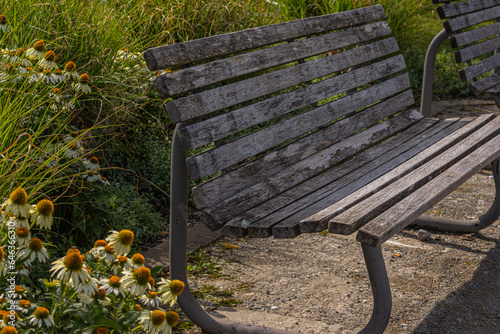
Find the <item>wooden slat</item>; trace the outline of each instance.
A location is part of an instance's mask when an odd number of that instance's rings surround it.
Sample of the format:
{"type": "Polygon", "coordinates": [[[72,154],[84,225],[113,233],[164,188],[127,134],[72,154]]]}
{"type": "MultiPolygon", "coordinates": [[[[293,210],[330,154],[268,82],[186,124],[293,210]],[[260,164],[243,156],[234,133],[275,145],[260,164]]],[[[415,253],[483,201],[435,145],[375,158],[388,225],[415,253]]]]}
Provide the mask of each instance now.
{"type": "MultiPolygon", "coordinates": [[[[450,127],[450,122],[440,122],[438,126],[429,130],[429,134],[434,134],[426,139],[419,141],[400,142],[402,149],[398,148],[386,153],[390,158],[372,156],[376,158],[364,165],[350,167],[348,163],[340,168],[345,169],[350,173],[336,183],[328,186],[291,204],[287,209],[293,213],[297,208],[301,210],[276,224],[272,232],[276,238],[286,238],[293,237],[301,233],[319,232],[328,228],[329,217],[315,215],[325,209],[331,207],[333,203],[340,201],[384,175],[388,173],[395,168],[403,164],[459,128],[464,126],[468,122],[455,120],[450,127]]],[[[426,159],[420,160],[413,159],[414,165],[407,164],[407,169],[400,168],[402,174],[407,173],[425,163],[426,159]]],[[[395,180],[386,180],[390,183],[395,180]]],[[[265,220],[271,221],[267,216],[265,220]]],[[[355,200],[350,205],[356,204],[355,200]]],[[[363,198],[357,198],[358,202],[363,198]]],[[[357,163],[358,157],[354,159],[357,163]]],[[[366,197],[371,194],[365,194],[366,197]]]]}
{"type": "Polygon", "coordinates": [[[455,51],[455,57],[457,62],[460,63],[465,62],[488,52],[494,51],[495,49],[499,48],[500,44],[500,35],[499,37],[493,38],[473,45],[457,51],[455,51]]]}
{"type": "Polygon", "coordinates": [[[500,6],[496,6],[482,11],[477,12],[467,15],[459,17],[443,22],[443,24],[448,34],[458,31],[465,28],[473,26],[480,23],[495,19],[500,17],[500,6]]]}
{"type": "Polygon", "coordinates": [[[484,9],[498,5],[498,0],[467,0],[469,1],[460,2],[452,4],[445,5],[438,8],[437,7],[437,11],[441,19],[451,18],[460,15],[465,14],[484,9]]]}
{"type": "Polygon", "coordinates": [[[467,81],[479,76],[496,68],[500,66],[500,54],[497,54],[482,61],[478,63],[472,65],[458,71],[460,75],[462,81],[467,81]]]}
{"type": "MultiPolygon", "coordinates": [[[[308,57],[321,54],[333,50],[387,35],[391,32],[386,21],[364,26],[307,39],[234,57],[233,62],[223,67],[220,71],[226,70],[236,72],[238,68],[245,67],[251,68],[250,72],[258,71],[268,68],[284,64],[308,57]]],[[[175,123],[205,115],[235,105],[254,99],[274,91],[271,85],[271,91],[264,90],[251,91],[251,86],[247,86],[247,82],[254,83],[258,79],[246,80],[177,99],[164,105],[171,119],[175,123]]],[[[217,73],[221,79],[224,73],[217,73]]],[[[162,97],[160,88],[156,86],[162,97]]]]}
{"type": "Polygon", "coordinates": [[[454,35],[450,37],[450,41],[453,48],[456,48],[464,46],[500,34],[500,22],[481,27],[473,29],[473,30],[462,32],[458,34],[454,35]]]}
{"type": "Polygon", "coordinates": [[[482,93],[489,89],[490,89],[496,86],[500,83],[500,72],[497,72],[487,77],[472,83],[469,88],[477,95],[482,93]]]}
{"type": "Polygon", "coordinates": [[[149,69],[153,71],[212,58],[247,50],[258,48],[263,46],[307,36],[383,19],[385,14],[381,5],[369,7],[328,15],[250,29],[242,31],[218,35],[186,42],[149,49],[143,53],[149,69]]]}
{"type": "Polygon", "coordinates": [[[491,98],[496,98],[500,97],[500,85],[498,85],[490,89],[485,92],[486,97],[491,98]]]}
{"type": "Polygon", "coordinates": [[[497,136],[466,157],[455,164],[443,173],[398,203],[394,205],[388,210],[377,217],[360,229],[357,235],[357,240],[372,247],[378,247],[392,236],[410,224],[476,173],[482,168],[500,156],[500,136],[497,136]]]}
{"type": "MultiPolygon", "coordinates": [[[[336,119],[346,116],[345,110],[333,108],[335,102],[323,105],[230,142],[221,146],[187,159],[187,163],[191,179],[197,179],[208,176],[223,169],[307,132],[336,119]]],[[[278,103],[285,108],[290,108],[290,111],[300,107],[329,97],[338,94],[403,70],[405,66],[402,56],[398,55],[380,62],[363,67],[308,86],[276,97],[269,103],[278,103]]]]}
{"type": "MultiPolygon", "coordinates": [[[[400,156],[404,153],[417,150],[421,142],[441,131],[447,133],[453,132],[456,128],[462,126],[461,122],[451,121],[439,122],[435,120],[427,119],[421,121],[402,133],[386,141],[367,151],[363,152],[344,162],[268,201],[244,213],[240,216],[226,224],[223,231],[227,230],[228,225],[239,226],[243,218],[252,223],[248,228],[249,236],[259,238],[271,236],[271,228],[276,225],[279,229],[291,227],[291,231],[284,231],[288,236],[306,232],[298,229],[299,221],[332,204],[332,200],[323,205],[318,206],[319,202],[334,193],[339,194],[337,200],[365,185],[354,181],[362,178],[390,160],[400,156]]],[[[326,224],[322,230],[326,229],[326,224]]]]}
{"type": "MultiPolygon", "coordinates": [[[[398,47],[395,38],[390,38],[349,50],[292,67],[262,75],[245,81],[248,90],[253,91],[255,95],[264,95],[272,91],[278,91],[302,83],[342,70],[359,65],[370,60],[379,58],[397,51],[398,47]]],[[[179,134],[185,149],[193,149],[233,134],[252,126],[272,119],[290,111],[290,106],[277,103],[276,99],[261,102],[226,113],[185,127],[179,134]]],[[[306,105],[310,102],[301,104],[306,105]]]]}
{"type": "MultiPolygon", "coordinates": [[[[388,35],[390,31],[386,23],[380,22],[333,33],[253,52],[208,63],[167,74],[162,75],[156,78],[156,84],[162,97],[172,96],[223,81],[235,78],[325,52],[372,40],[372,39],[388,35]]],[[[261,91],[258,96],[264,95],[279,90],[264,86],[258,87],[261,91]]],[[[252,83],[248,82],[245,87],[251,91],[252,83]]],[[[241,91],[237,88],[240,84],[231,86],[234,91],[241,91]]],[[[263,77],[266,82],[270,79],[263,77]]]]}
{"type": "MultiPolygon", "coordinates": [[[[350,133],[347,128],[340,131],[335,130],[340,124],[332,125],[319,130],[312,134],[268,154],[237,169],[231,171],[198,186],[193,188],[193,192],[196,204],[199,209],[214,205],[222,199],[229,197],[251,186],[256,182],[267,179],[279,171],[286,168],[302,159],[314,154],[342,139],[342,136],[350,136],[363,129],[358,126],[350,128],[350,133]]],[[[342,98],[329,104],[332,110],[343,110],[347,115],[365,106],[395,94],[401,90],[409,88],[410,84],[408,74],[405,73],[342,98]]]]}
{"type": "Polygon", "coordinates": [[[332,218],[345,211],[374,193],[389,184],[433,158],[435,154],[440,153],[448,149],[455,143],[461,140],[483,126],[495,117],[492,115],[481,115],[465,126],[417,155],[393,169],[391,171],[369,184],[369,187],[365,187],[343,198],[330,206],[301,222],[303,224],[313,225],[315,222],[323,227],[325,222],[330,221],[329,231],[333,233],[344,234],[349,234],[353,232],[351,228],[345,229],[345,225],[337,225],[332,218]]]}
{"type": "Polygon", "coordinates": [[[362,226],[423,185],[472,152],[485,142],[489,140],[500,132],[500,118],[496,118],[465,139],[458,143],[450,149],[432,159],[432,160],[396,181],[337,216],[330,221],[330,227],[335,224],[335,230],[340,230],[349,234],[354,232],[362,226]]]}
{"type": "Polygon", "coordinates": [[[396,133],[402,130],[403,125],[409,126],[422,118],[421,114],[414,110],[410,110],[402,113],[398,116],[376,125],[353,136],[348,140],[344,140],[302,160],[269,179],[258,183],[230,198],[221,201],[216,205],[207,209],[202,212],[201,218],[206,225],[213,230],[218,229],[233,217],[235,217],[240,213],[248,210],[255,206],[320,173],[347,158],[393,135],[396,128],[400,128],[396,133]]]}

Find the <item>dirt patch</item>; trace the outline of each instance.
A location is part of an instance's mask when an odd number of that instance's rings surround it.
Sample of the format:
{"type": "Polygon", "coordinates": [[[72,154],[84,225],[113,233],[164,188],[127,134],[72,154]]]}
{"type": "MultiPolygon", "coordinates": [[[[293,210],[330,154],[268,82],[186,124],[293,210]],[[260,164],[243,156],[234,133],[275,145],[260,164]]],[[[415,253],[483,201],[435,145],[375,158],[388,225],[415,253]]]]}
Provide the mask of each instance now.
{"type": "MultiPolygon", "coordinates": [[[[353,236],[344,237],[330,234],[306,234],[291,240],[259,239],[222,239],[205,249],[211,260],[221,267],[220,275],[197,276],[190,284],[195,291],[209,286],[212,291],[229,291],[235,302],[233,312],[237,314],[276,315],[270,326],[307,333],[354,333],[363,327],[371,314],[372,304],[371,290],[360,246],[353,236]],[[238,245],[237,249],[226,248],[222,243],[238,245]]],[[[474,334],[497,333],[500,325],[500,221],[480,233],[463,235],[434,232],[428,241],[419,241],[416,236],[417,229],[407,229],[391,238],[382,247],[392,290],[393,302],[392,314],[386,333],[461,333],[474,334]]],[[[492,172],[484,169],[428,212],[433,215],[455,218],[475,218],[487,210],[494,197],[492,172]]],[[[470,115],[483,112],[484,102],[480,101],[481,108],[474,112],[475,104],[447,103],[436,115],[441,118],[470,115]]],[[[201,304],[213,312],[219,305],[207,296],[201,295],[201,304]]],[[[199,329],[193,328],[182,333],[200,333],[199,329]]],[[[497,108],[488,102],[487,107],[497,108]]]]}

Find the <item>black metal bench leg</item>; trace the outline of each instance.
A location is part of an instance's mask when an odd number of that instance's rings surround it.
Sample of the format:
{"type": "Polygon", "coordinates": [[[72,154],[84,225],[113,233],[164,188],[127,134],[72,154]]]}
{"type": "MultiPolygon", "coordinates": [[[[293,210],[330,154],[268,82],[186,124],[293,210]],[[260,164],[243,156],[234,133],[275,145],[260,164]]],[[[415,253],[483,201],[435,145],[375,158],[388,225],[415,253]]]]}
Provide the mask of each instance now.
{"type": "Polygon", "coordinates": [[[477,232],[493,224],[500,216],[500,158],[492,162],[492,168],[494,181],[496,189],[496,192],[494,200],[489,210],[479,218],[471,220],[461,220],[442,218],[424,215],[414,221],[413,225],[433,229],[452,232],[471,233],[477,232]]]}
{"type": "Polygon", "coordinates": [[[360,334],[370,334],[383,333],[389,321],[392,307],[392,300],[390,288],[382,252],[380,247],[375,248],[362,244],[362,248],[369,276],[373,297],[373,311],[370,319],[368,323],[360,332],[360,334]]]}

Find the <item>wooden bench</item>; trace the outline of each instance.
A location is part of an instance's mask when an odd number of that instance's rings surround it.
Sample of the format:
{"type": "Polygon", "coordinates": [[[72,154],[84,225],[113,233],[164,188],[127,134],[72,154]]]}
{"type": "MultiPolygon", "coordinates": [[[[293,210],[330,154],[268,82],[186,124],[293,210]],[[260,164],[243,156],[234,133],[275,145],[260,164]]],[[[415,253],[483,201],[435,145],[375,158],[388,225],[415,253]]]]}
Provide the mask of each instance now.
{"type": "Polygon", "coordinates": [[[154,71],[168,68],[174,71],[160,76],[155,82],[172,122],[177,123],[172,146],[170,245],[172,277],[186,282],[186,289],[179,299],[180,305],[189,318],[205,331],[212,333],[279,333],[283,331],[230,322],[212,317],[202,309],[190,292],[186,276],[186,221],[189,178],[207,180],[191,190],[197,206],[202,212],[201,220],[210,228],[231,236],[290,238],[300,234],[328,230],[333,233],[348,234],[356,232],[362,247],[374,297],[373,314],[362,333],[382,333],[387,325],[391,310],[391,293],[380,246],[486,165],[493,164],[497,189],[500,184],[498,161],[500,153],[500,119],[493,115],[440,121],[423,117],[413,106],[414,101],[404,60],[386,22],[383,7],[377,6],[268,26],[150,49],[143,53],[149,68],[154,71]]]}
{"type": "Polygon", "coordinates": [[[424,80],[422,98],[422,111],[425,116],[430,115],[430,110],[434,65],[437,52],[442,43],[449,39],[454,52],[457,63],[467,65],[458,72],[462,82],[470,82],[470,89],[476,96],[494,99],[500,108],[500,56],[498,52],[500,48],[500,2],[496,0],[470,0],[466,1],[432,0],[434,4],[444,4],[436,9],[440,17],[443,21],[444,29],[438,34],[430,45],[426,60],[426,71],[424,75],[424,80]]]}

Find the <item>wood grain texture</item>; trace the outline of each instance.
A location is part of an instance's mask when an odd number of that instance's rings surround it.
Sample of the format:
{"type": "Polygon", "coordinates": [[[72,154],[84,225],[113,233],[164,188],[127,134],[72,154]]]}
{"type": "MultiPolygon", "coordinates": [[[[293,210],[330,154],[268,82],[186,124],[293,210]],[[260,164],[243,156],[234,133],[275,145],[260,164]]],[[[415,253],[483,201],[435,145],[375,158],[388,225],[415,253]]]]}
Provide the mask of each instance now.
{"type": "Polygon", "coordinates": [[[457,51],[455,51],[455,57],[457,62],[460,63],[465,62],[472,59],[489,52],[499,48],[500,44],[500,36],[495,38],[494,38],[478,43],[457,51]]]}
{"type": "MultiPolygon", "coordinates": [[[[320,129],[313,134],[291,143],[260,158],[193,188],[193,193],[196,204],[199,209],[213,205],[223,199],[231,196],[251,186],[256,182],[267,179],[279,171],[334,144],[345,136],[349,136],[363,129],[358,126],[353,128],[348,132],[346,128],[342,132],[335,130],[339,125],[333,124],[325,128],[320,129]]],[[[410,84],[408,75],[405,73],[334,101],[330,106],[334,110],[343,110],[345,114],[349,114],[364,106],[369,105],[397,93],[402,89],[408,89],[410,84]]]]}
{"type": "Polygon", "coordinates": [[[483,60],[479,62],[458,71],[460,75],[462,81],[467,81],[479,76],[496,68],[500,66],[500,54],[498,54],[483,60]]]}
{"type": "Polygon", "coordinates": [[[357,240],[372,247],[378,247],[392,236],[410,224],[476,173],[478,172],[485,166],[500,156],[500,136],[497,136],[486,143],[466,157],[455,164],[443,173],[407,197],[402,200],[361,228],[357,235],[357,240]]]}
{"type": "MultiPolygon", "coordinates": [[[[337,72],[392,53],[398,51],[398,47],[394,38],[389,38],[322,58],[302,64],[249,79],[243,82],[247,89],[258,95],[264,95],[273,91],[277,91],[310,81],[332,73],[337,72]]],[[[185,149],[193,149],[241,131],[247,128],[272,119],[288,112],[292,106],[279,103],[280,99],[273,99],[257,103],[187,126],[179,133],[185,149]]],[[[299,106],[307,106],[308,102],[299,106]]],[[[299,107],[295,103],[294,108],[299,107]]]]}
{"type": "MultiPolygon", "coordinates": [[[[163,81],[157,85],[167,91],[160,93],[162,97],[173,96],[224,81],[302,59],[336,49],[367,42],[373,39],[388,35],[390,31],[386,23],[380,22],[363,26],[306,39],[231,57],[203,64],[157,77],[155,81],[163,81]]],[[[259,88],[263,91],[262,95],[276,90],[259,88]]],[[[238,91],[236,83],[231,88],[238,91]]],[[[248,88],[253,84],[247,83],[248,88]]]]}
{"type": "MultiPolygon", "coordinates": [[[[310,131],[320,126],[337,119],[346,116],[345,110],[335,108],[336,105],[334,101],[267,127],[255,132],[227,143],[223,145],[189,158],[187,162],[190,178],[195,179],[203,178],[223,169],[310,131]]],[[[291,111],[302,106],[322,100],[332,96],[403,70],[405,66],[403,56],[399,55],[346,73],[273,98],[271,103],[278,103],[280,108],[285,108],[291,111]]]]}
{"type": "Polygon", "coordinates": [[[344,140],[304,159],[281,171],[268,180],[258,183],[230,198],[221,201],[216,205],[206,209],[202,212],[201,219],[209,228],[215,230],[221,227],[233,217],[235,217],[242,212],[246,211],[257,205],[318,174],[347,158],[389,137],[393,134],[393,128],[396,127],[397,122],[405,123],[409,126],[422,118],[421,114],[414,110],[409,110],[396,117],[376,125],[352,137],[348,141],[344,140]]]}
{"type": "Polygon", "coordinates": [[[477,12],[451,19],[443,22],[443,24],[448,34],[451,34],[458,31],[475,25],[481,23],[500,17],[500,6],[496,6],[477,12]]]}
{"type": "MultiPolygon", "coordinates": [[[[250,68],[249,73],[292,62],[304,58],[325,53],[329,51],[387,35],[391,32],[386,22],[377,22],[372,24],[298,41],[233,57],[230,64],[226,64],[223,68],[218,69],[220,73],[213,72],[219,78],[223,78],[223,70],[234,71],[240,68],[250,68]]],[[[199,93],[176,99],[166,104],[165,107],[172,121],[176,123],[201,116],[257,98],[270,92],[265,89],[253,91],[247,83],[255,85],[255,79],[249,79],[215,88],[199,93]]],[[[165,97],[160,90],[160,96],[165,97]]]]}
{"type": "Polygon", "coordinates": [[[484,93],[487,98],[496,98],[500,97],[500,84],[494,87],[489,89],[484,93]]]}
{"type": "Polygon", "coordinates": [[[144,52],[144,57],[149,69],[153,71],[218,57],[242,51],[253,49],[272,44],[307,36],[375,21],[385,18],[385,14],[381,5],[372,6],[349,11],[273,25],[254,28],[232,33],[218,35],[171,45],[167,45],[149,49],[144,52]]]}
{"type": "Polygon", "coordinates": [[[451,18],[460,15],[467,14],[472,12],[481,10],[498,5],[498,0],[468,0],[468,1],[453,3],[455,4],[448,4],[437,8],[437,11],[441,19],[451,18]]]}
{"type": "Polygon", "coordinates": [[[459,33],[450,37],[450,41],[453,48],[457,48],[485,39],[489,38],[496,35],[500,34],[500,22],[482,27],[467,31],[459,33]]]}
{"type": "Polygon", "coordinates": [[[478,130],[446,151],[438,155],[427,163],[401,178],[337,216],[331,220],[331,226],[334,224],[339,229],[348,234],[352,233],[371,220],[413,192],[457,162],[473,152],[484,143],[489,140],[500,132],[500,117],[488,123],[478,130]]]}
{"type": "Polygon", "coordinates": [[[487,77],[472,83],[470,87],[474,94],[478,95],[496,86],[500,83],[500,72],[497,72],[487,77]]]}

